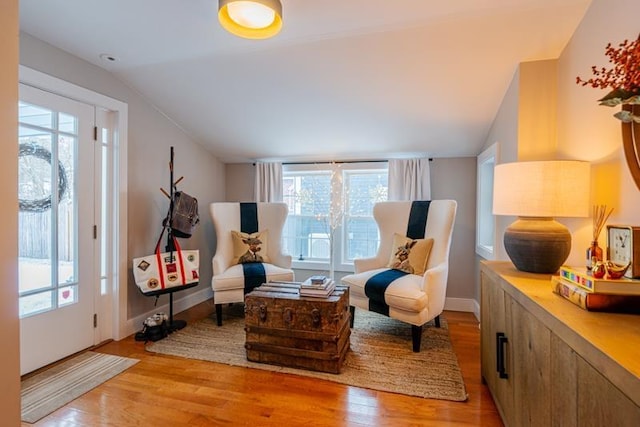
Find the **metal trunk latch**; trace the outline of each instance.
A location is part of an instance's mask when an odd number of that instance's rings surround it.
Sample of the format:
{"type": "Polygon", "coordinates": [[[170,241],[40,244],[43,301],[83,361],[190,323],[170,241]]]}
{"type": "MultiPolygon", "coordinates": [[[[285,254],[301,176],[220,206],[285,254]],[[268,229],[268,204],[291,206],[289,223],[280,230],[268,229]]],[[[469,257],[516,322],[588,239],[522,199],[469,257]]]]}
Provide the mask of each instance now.
{"type": "Polygon", "coordinates": [[[313,326],[317,328],[318,327],[320,326],[321,320],[321,314],[320,310],[316,309],[313,309],[311,312],[312,322],[313,326]]]}
{"type": "Polygon", "coordinates": [[[288,307],[283,310],[283,320],[285,324],[285,325],[289,326],[292,323],[293,319],[293,310],[290,308],[288,307]]]}

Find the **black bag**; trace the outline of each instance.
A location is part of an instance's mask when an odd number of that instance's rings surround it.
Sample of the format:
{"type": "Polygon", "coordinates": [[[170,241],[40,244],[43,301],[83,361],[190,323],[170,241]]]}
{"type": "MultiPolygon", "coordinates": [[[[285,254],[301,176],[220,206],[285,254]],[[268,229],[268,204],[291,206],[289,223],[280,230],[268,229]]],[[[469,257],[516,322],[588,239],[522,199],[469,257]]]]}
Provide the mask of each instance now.
{"type": "Polygon", "coordinates": [[[173,210],[170,227],[174,236],[182,238],[190,238],[195,227],[199,220],[197,199],[181,191],[177,191],[174,195],[173,210]]]}
{"type": "Polygon", "coordinates": [[[146,342],[151,341],[155,342],[168,336],[169,332],[169,328],[167,323],[168,319],[165,313],[156,313],[146,319],[143,323],[143,329],[135,334],[135,341],[142,341],[146,342]]]}

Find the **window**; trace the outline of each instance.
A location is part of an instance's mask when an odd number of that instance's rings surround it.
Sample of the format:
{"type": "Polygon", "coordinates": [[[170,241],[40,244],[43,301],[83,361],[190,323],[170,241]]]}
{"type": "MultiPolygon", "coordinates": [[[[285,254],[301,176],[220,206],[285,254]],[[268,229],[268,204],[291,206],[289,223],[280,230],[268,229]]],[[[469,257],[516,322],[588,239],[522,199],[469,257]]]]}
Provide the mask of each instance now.
{"type": "Polygon", "coordinates": [[[332,243],[333,245],[333,264],[337,270],[348,271],[355,258],[371,257],[376,254],[379,243],[378,228],[372,216],[372,210],[375,203],[387,200],[388,178],[387,163],[333,163],[309,165],[285,165],[283,173],[283,198],[289,209],[289,213],[283,234],[283,243],[285,252],[292,254],[298,267],[315,269],[325,268],[330,264],[332,243]]]}
{"type": "Polygon", "coordinates": [[[496,142],[477,156],[477,203],[476,207],[477,211],[476,222],[476,253],[486,259],[491,260],[495,259],[495,217],[492,212],[494,175],[494,169],[497,162],[498,152],[498,147],[496,142]]]}

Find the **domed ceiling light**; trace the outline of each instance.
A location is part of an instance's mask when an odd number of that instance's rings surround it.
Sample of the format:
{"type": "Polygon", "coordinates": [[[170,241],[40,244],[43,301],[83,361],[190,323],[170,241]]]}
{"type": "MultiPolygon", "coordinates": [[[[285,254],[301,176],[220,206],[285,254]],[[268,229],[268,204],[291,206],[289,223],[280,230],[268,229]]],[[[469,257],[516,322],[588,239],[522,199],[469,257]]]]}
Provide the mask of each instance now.
{"type": "Polygon", "coordinates": [[[263,39],[275,36],[282,29],[282,3],[278,0],[219,0],[219,10],[218,17],[222,27],[233,34],[244,38],[253,39],[263,39]]]}

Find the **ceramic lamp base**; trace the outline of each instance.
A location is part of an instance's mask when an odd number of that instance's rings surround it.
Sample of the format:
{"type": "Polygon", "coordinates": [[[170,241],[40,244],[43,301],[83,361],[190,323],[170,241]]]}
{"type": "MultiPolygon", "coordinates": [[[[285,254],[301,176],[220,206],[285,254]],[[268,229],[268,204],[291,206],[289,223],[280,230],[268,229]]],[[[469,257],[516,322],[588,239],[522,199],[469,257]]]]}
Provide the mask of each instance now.
{"type": "Polygon", "coordinates": [[[560,267],[566,260],[569,255],[571,247],[571,235],[568,229],[563,225],[551,218],[540,218],[520,217],[506,229],[504,236],[504,245],[508,255],[518,270],[527,272],[552,274],[557,272],[560,267]]]}

